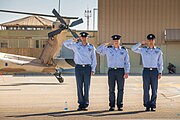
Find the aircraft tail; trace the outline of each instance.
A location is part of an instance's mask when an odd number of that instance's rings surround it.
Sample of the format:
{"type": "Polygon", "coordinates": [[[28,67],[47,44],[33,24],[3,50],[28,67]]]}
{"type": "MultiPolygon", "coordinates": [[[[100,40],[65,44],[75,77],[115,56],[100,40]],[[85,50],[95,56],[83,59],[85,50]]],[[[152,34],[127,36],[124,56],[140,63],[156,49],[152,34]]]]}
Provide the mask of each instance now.
{"type": "Polygon", "coordinates": [[[49,38],[42,52],[39,57],[39,58],[43,64],[52,64],[52,59],[56,57],[56,56],[60,51],[61,46],[62,48],[63,40],[64,36],[65,38],[66,31],[62,31],[60,36],[59,34],[53,37],[53,39],[49,38]]]}

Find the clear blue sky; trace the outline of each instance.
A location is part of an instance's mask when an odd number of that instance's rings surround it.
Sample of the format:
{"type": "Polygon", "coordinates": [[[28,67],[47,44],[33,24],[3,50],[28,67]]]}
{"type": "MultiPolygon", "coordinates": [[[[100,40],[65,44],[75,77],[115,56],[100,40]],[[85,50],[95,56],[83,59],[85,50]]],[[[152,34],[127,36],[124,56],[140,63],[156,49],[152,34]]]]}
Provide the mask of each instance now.
{"type": "MultiPolygon", "coordinates": [[[[58,10],[58,6],[59,0],[0,0],[0,9],[9,10],[14,10],[18,11],[31,12],[47,14],[52,14],[52,10],[54,7],[57,11],[58,10]]],[[[81,30],[86,30],[87,26],[86,19],[84,16],[84,12],[87,8],[88,7],[92,12],[93,13],[93,9],[98,7],[98,0],[60,0],[61,5],[60,9],[62,10],[60,12],[62,16],[70,16],[83,18],[84,22],[76,27],[73,28],[81,30]]],[[[0,24],[6,22],[20,18],[27,16],[28,15],[23,15],[11,13],[8,13],[0,12],[0,24]]],[[[92,16],[90,19],[90,30],[94,29],[93,28],[93,14],[92,16]]],[[[95,28],[97,31],[97,10],[95,13],[95,28]]],[[[55,20],[55,19],[47,17],[49,18],[47,19],[55,20]]]]}

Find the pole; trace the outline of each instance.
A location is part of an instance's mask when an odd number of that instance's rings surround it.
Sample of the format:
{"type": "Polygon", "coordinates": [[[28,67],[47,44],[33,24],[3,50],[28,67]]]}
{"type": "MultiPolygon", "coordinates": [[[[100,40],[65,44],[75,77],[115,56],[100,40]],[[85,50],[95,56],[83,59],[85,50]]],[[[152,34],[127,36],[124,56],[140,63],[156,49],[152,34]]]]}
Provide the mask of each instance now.
{"type": "Polygon", "coordinates": [[[58,11],[59,15],[60,13],[60,0],[59,0],[58,11]]]}
{"type": "Polygon", "coordinates": [[[95,30],[95,10],[99,10],[96,8],[94,8],[93,11],[93,30],[95,30]]]}

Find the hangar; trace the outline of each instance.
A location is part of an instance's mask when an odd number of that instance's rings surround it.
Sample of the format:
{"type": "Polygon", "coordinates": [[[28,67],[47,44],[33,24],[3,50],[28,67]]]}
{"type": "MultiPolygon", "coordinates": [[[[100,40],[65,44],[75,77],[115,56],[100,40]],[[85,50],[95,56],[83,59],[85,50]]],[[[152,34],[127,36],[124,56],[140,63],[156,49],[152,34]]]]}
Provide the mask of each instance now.
{"type": "MultiPolygon", "coordinates": [[[[125,47],[129,48],[137,42],[141,41],[146,39],[147,34],[152,33],[156,34],[156,45],[161,48],[163,52],[164,64],[164,73],[168,73],[167,67],[169,62],[175,65],[178,73],[180,73],[180,63],[179,65],[180,57],[180,18],[179,12],[180,10],[180,0],[98,0],[98,35],[97,44],[101,44],[110,40],[111,35],[118,34],[122,35],[122,43],[125,47]]],[[[130,58],[131,64],[131,73],[141,73],[142,65],[141,59],[139,54],[135,54],[129,49],[130,58]]],[[[106,58],[101,56],[100,57],[100,66],[99,64],[100,73],[106,73],[107,69],[106,58]]]]}

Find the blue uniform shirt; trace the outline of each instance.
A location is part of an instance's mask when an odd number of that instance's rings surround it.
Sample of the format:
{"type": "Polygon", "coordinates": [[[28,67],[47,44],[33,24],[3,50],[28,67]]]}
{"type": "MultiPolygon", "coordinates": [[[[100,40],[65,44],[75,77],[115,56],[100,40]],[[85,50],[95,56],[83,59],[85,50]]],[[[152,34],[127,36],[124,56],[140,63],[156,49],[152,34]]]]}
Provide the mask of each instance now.
{"type": "Polygon", "coordinates": [[[109,69],[110,68],[125,68],[125,73],[129,73],[130,71],[130,64],[128,52],[124,47],[120,46],[120,47],[116,49],[114,46],[110,46],[110,47],[105,46],[105,44],[103,44],[97,48],[96,51],[98,54],[102,55],[106,55],[108,64],[109,69]]]}
{"type": "Polygon", "coordinates": [[[96,64],[97,66],[96,55],[95,50],[96,50],[94,46],[93,45],[88,43],[86,46],[82,45],[82,42],[74,42],[73,39],[69,39],[71,40],[67,40],[64,42],[64,46],[74,51],[74,60],[76,64],[90,64],[92,68],[92,71],[95,72],[96,64]]]}
{"type": "Polygon", "coordinates": [[[162,73],[163,69],[163,59],[162,54],[163,54],[160,48],[155,47],[152,49],[148,47],[144,48],[140,47],[141,45],[141,43],[137,43],[136,45],[132,46],[131,50],[132,48],[132,52],[133,50],[136,54],[137,53],[141,54],[143,63],[143,67],[148,68],[158,68],[159,73],[162,73]]]}

